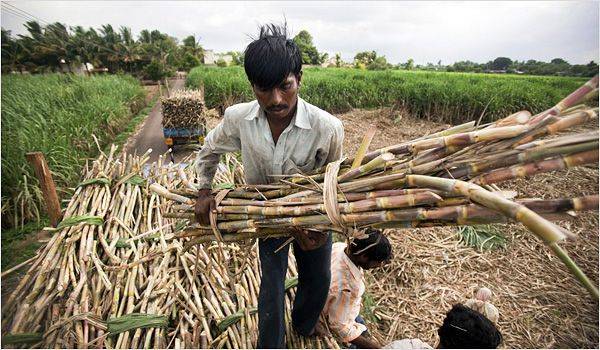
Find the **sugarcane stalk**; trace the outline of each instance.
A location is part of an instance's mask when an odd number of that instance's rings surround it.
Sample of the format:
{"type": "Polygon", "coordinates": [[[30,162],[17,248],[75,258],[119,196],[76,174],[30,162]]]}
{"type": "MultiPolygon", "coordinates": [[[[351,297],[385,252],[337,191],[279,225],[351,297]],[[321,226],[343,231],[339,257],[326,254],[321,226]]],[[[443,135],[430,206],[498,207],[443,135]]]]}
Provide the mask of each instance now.
{"type": "MultiPolygon", "coordinates": [[[[431,187],[446,191],[459,193],[468,197],[473,201],[492,209],[499,210],[505,215],[523,223],[527,227],[547,244],[555,244],[559,241],[565,238],[563,231],[549,221],[543,219],[533,211],[520,204],[508,200],[491,192],[484,190],[477,185],[458,180],[452,180],[419,175],[410,175],[406,178],[410,186],[416,186],[431,187]]],[[[590,283],[588,278],[582,273],[576,273],[575,276],[586,288],[590,283]]],[[[574,264],[565,252],[561,252],[558,256],[563,262],[567,266],[574,264]]],[[[596,290],[589,293],[596,299],[598,299],[598,291],[596,290]]]]}
{"type": "Polygon", "coordinates": [[[517,178],[523,178],[546,172],[565,169],[587,164],[598,162],[598,158],[599,154],[598,149],[594,149],[565,156],[560,156],[541,161],[533,162],[515,166],[493,170],[488,173],[483,174],[474,178],[472,182],[480,185],[491,184],[496,184],[505,181],[517,178]]]}

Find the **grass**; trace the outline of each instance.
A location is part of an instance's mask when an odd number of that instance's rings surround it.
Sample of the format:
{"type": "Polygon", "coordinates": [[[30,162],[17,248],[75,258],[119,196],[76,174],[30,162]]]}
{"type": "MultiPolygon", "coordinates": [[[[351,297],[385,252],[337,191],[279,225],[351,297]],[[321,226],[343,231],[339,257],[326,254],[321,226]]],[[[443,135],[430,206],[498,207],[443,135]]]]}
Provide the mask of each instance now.
{"type": "Polygon", "coordinates": [[[47,217],[43,217],[38,221],[28,222],[21,227],[2,230],[1,239],[1,267],[2,271],[12,267],[34,256],[36,251],[43,243],[31,240],[35,237],[33,235],[49,225],[49,221],[47,217]]]}
{"type": "Polygon", "coordinates": [[[476,226],[463,226],[458,228],[457,231],[461,242],[466,245],[470,246],[482,251],[485,250],[493,250],[503,248],[505,248],[507,244],[507,239],[500,231],[496,225],[478,225],[476,226]]]}
{"type": "Polygon", "coordinates": [[[375,310],[377,307],[374,297],[367,291],[363,295],[361,313],[360,311],[360,316],[368,322],[377,324],[380,321],[375,314],[375,310]]]}
{"type": "MultiPolygon", "coordinates": [[[[586,81],[586,78],[536,76],[504,75],[394,70],[378,71],[369,71],[346,68],[311,68],[304,69],[300,95],[309,102],[331,112],[343,112],[353,108],[374,108],[386,106],[402,107],[413,116],[443,122],[456,124],[477,119],[484,113],[484,121],[491,121],[524,109],[537,112],[551,107],[586,81]]],[[[187,86],[195,88],[205,84],[205,100],[210,108],[224,104],[228,105],[255,99],[242,67],[195,67],[188,75],[187,86]]]]}
{"type": "Polygon", "coordinates": [[[95,157],[99,151],[91,135],[98,137],[101,147],[112,141],[128,124],[132,114],[136,114],[144,104],[144,90],[134,78],[128,76],[112,75],[85,77],[71,75],[52,74],[48,75],[14,75],[2,76],[2,151],[1,162],[3,171],[2,176],[2,217],[4,226],[23,226],[27,220],[40,219],[42,198],[35,175],[25,158],[25,153],[35,151],[44,153],[58,188],[63,197],[68,193],[67,188],[74,185],[79,179],[81,169],[86,159],[95,157]]]}

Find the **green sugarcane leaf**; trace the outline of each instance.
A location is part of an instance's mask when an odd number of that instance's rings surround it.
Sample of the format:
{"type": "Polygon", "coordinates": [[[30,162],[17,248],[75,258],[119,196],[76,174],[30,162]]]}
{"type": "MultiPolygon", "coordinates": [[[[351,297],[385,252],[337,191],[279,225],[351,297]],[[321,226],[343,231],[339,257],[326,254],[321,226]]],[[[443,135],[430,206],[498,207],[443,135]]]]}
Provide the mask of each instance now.
{"type": "Polygon", "coordinates": [[[464,226],[459,228],[458,231],[459,236],[462,243],[480,250],[492,250],[506,247],[507,243],[507,239],[503,236],[497,228],[492,225],[478,225],[474,226],[464,226]]]}
{"type": "Polygon", "coordinates": [[[43,335],[40,333],[17,333],[15,334],[8,334],[2,335],[1,340],[1,344],[3,348],[8,344],[34,344],[43,340],[43,335]]]}
{"type": "Polygon", "coordinates": [[[296,287],[298,284],[298,277],[292,277],[294,278],[287,279],[285,282],[285,290],[287,290],[291,288],[296,287]]]}
{"type": "Polygon", "coordinates": [[[140,186],[144,185],[145,181],[145,179],[138,175],[135,175],[125,181],[124,183],[140,186]]]}
{"type": "Polygon", "coordinates": [[[251,315],[257,313],[258,309],[255,307],[250,307],[252,308],[242,309],[238,311],[234,314],[227,316],[217,323],[218,332],[219,334],[227,330],[227,328],[234,324],[240,320],[245,316],[246,312],[246,311],[251,315]]]}
{"type": "Polygon", "coordinates": [[[130,243],[128,243],[126,239],[120,238],[117,241],[117,243],[115,245],[116,248],[130,248],[130,243]]]}
{"type": "Polygon", "coordinates": [[[98,184],[105,185],[109,185],[110,187],[111,181],[111,180],[107,178],[99,177],[101,178],[97,178],[86,180],[77,185],[77,187],[82,187],[90,185],[98,184]]]}
{"type": "Polygon", "coordinates": [[[184,221],[178,221],[175,226],[174,229],[175,233],[176,232],[182,231],[185,228],[187,227],[187,223],[184,221]]]}
{"type": "Polygon", "coordinates": [[[64,228],[74,226],[83,223],[90,225],[94,225],[99,226],[104,224],[104,220],[102,216],[83,215],[81,216],[74,216],[67,218],[60,222],[56,228],[49,228],[48,231],[55,231],[60,230],[64,228]]]}
{"type": "Polygon", "coordinates": [[[235,185],[231,183],[220,183],[216,185],[213,187],[216,189],[234,189],[235,187],[235,185]]]}
{"type": "Polygon", "coordinates": [[[117,334],[140,328],[164,328],[168,326],[168,318],[164,315],[158,315],[138,313],[133,313],[116,318],[110,318],[107,323],[108,332],[112,334],[117,334]]]}

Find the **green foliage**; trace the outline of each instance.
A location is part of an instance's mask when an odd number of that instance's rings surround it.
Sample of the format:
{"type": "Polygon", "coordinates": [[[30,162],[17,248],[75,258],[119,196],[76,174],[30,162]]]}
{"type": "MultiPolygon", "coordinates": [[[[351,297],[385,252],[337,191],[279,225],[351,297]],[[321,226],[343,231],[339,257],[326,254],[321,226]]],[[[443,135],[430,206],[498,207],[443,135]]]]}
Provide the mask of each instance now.
{"type": "Polygon", "coordinates": [[[355,66],[356,67],[360,66],[361,64],[365,67],[374,62],[377,57],[377,55],[375,51],[363,51],[365,52],[360,52],[356,54],[354,58],[355,66]]]}
{"type": "Polygon", "coordinates": [[[495,70],[506,70],[512,65],[512,61],[510,58],[504,57],[497,57],[492,63],[491,68],[495,70]]]}
{"type": "MultiPolygon", "coordinates": [[[[562,58],[555,58],[548,63],[534,60],[522,61],[514,61],[505,57],[499,57],[492,61],[481,64],[470,61],[460,61],[446,67],[445,70],[449,72],[486,72],[492,70],[503,70],[509,73],[516,73],[532,75],[550,75],[571,76],[592,77],[598,73],[598,64],[592,61],[585,65],[571,65],[562,58]]],[[[441,62],[438,62],[438,69],[441,69],[441,62]]]]}
{"type": "Polygon", "coordinates": [[[406,63],[404,68],[407,70],[413,70],[414,68],[414,61],[411,57],[406,63]]]}
{"type": "Polygon", "coordinates": [[[327,58],[327,54],[320,54],[317,49],[313,43],[313,39],[309,32],[305,30],[301,30],[293,39],[300,50],[302,57],[302,63],[305,64],[319,65],[324,62],[327,58]]]}
{"type": "Polygon", "coordinates": [[[341,56],[340,53],[336,53],[335,56],[335,66],[338,68],[340,68],[342,64],[341,56]]]}
{"type": "Polygon", "coordinates": [[[244,54],[243,52],[235,51],[230,51],[225,54],[227,54],[232,56],[232,65],[243,66],[244,64],[244,54]]]}
{"type": "Polygon", "coordinates": [[[204,51],[201,45],[196,40],[195,36],[191,35],[183,39],[183,44],[180,48],[178,53],[179,61],[179,69],[186,71],[188,71],[192,68],[201,64],[204,55],[204,51]]]}
{"type": "Polygon", "coordinates": [[[42,244],[33,240],[35,234],[50,224],[47,217],[42,217],[39,222],[29,222],[21,227],[8,229],[6,228],[2,229],[1,238],[1,269],[4,270],[16,265],[34,256],[36,251],[42,244]]]}
{"type": "Polygon", "coordinates": [[[220,58],[216,61],[216,65],[219,67],[227,67],[227,63],[223,58],[220,58]]]}
{"type": "Polygon", "coordinates": [[[375,301],[373,297],[368,291],[363,294],[362,305],[360,315],[367,321],[371,323],[378,323],[379,321],[375,312],[377,306],[375,301]]]}
{"type": "Polygon", "coordinates": [[[111,141],[127,124],[131,115],[141,108],[144,98],[144,90],[134,78],[120,75],[111,75],[88,77],[53,74],[45,75],[3,76],[1,96],[2,108],[1,118],[2,122],[2,152],[1,157],[2,171],[2,217],[4,224],[22,225],[24,220],[40,218],[42,198],[35,175],[25,158],[25,152],[39,151],[44,153],[60,192],[66,192],[67,188],[78,183],[81,169],[87,158],[95,157],[99,151],[91,135],[98,137],[101,146],[111,141]]]}
{"type": "Polygon", "coordinates": [[[200,65],[201,64],[200,59],[196,56],[189,52],[184,53],[184,54],[179,66],[181,70],[188,71],[195,67],[200,65]]]}
{"type": "Polygon", "coordinates": [[[495,225],[478,225],[476,226],[463,226],[458,228],[457,232],[460,238],[460,241],[466,245],[482,250],[492,250],[500,248],[505,248],[507,244],[507,241],[505,237],[495,225]]]}
{"type": "MultiPolygon", "coordinates": [[[[523,76],[506,74],[502,75],[424,71],[389,70],[381,71],[365,71],[348,68],[313,68],[304,69],[301,96],[309,102],[331,112],[340,112],[355,108],[373,108],[385,106],[402,105],[416,117],[457,124],[477,119],[485,111],[483,121],[488,122],[508,115],[520,110],[541,111],[551,107],[587,80],[581,78],[523,76]]],[[[237,103],[255,99],[243,69],[239,67],[230,67],[219,69],[208,67],[198,67],[189,72],[187,84],[195,89],[204,82],[206,103],[211,108],[218,106],[224,102],[237,103]]]]}
{"type": "Polygon", "coordinates": [[[169,76],[172,75],[172,71],[163,63],[157,60],[152,60],[150,64],[145,67],[144,72],[144,77],[148,79],[156,81],[160,81],[169,76]]]}
{"type": "Polygon", "coordinates": [[[369,64],[365,67],[369,70],[384,70],[388,68],[388,64],[386,58],[383,56],[377,56],[374,61],[369,64]]]}
{"type": "Polygon", "coordinates": [[[42,73],[66,68],[70,69],[73,64],[91,63],[96,67],[105,67],[112,73],[125,72],[139,76],[146,74],[147,66],[158,60],[165,67],[164,71],[170,71],[176,68],[190,68],[202,59],[203,50],[193,35],[184,38],[182,46],[178,46],[176,39],[157,30],[141,30],[138,40],[134,39],[131,30],[127,27],[114,28],[108,24],[96,29],[77,26],[69,28],[65,25],[57,22],[43,26],[33,20],[25,24],[28,34],[13,38],[9,31],[2,30],[2,72],[27,70],[32,73],[42,73]]]}

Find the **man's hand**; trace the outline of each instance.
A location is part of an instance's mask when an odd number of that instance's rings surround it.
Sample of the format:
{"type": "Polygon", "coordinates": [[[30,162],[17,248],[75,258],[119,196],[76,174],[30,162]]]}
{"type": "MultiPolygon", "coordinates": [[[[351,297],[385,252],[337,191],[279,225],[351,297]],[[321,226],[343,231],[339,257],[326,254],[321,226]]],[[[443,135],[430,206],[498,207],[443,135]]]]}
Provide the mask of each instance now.
{"type": "Polygon", "coordinates": [[[313,250],[319,248],[325,244],[328,238],[328,233],[317,230],[309,229],[302,229],[296,228],[292,230],[292,235],[296,240],[302,250],[307,251],[313,250]]]}
{"type": "Polygon", "coordinates": [[[209,213],[215,209],[215,202],[210,189],[199,189],[197,200],[195,206],[195,213],[196,219],[200,224],[205,225],[210,225],[209,213]]]}

